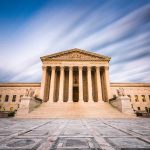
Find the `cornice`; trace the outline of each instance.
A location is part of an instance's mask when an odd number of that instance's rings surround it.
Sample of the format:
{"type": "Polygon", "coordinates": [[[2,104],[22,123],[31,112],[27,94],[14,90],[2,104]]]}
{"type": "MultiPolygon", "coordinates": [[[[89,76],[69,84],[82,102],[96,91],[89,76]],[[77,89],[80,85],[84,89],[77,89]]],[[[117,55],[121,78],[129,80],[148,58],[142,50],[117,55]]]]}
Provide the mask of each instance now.
{"type": "MultiPolygon", "coordinates": [[[[41,83],[35,83],[37,82],[33,83],[29,83],[19,82],[20,83],[16,82],[12,82],[14,83],[0,83],[0,87],[40,87],[41,85],[41,83]]],[[[112,83],[114,82],[110,83],[110,86],[113,87],[150,87],[150,83],[130,83],[132,82],[128,83],[112,83]]]]}
{"type": "Polygon", "coordinates": [[[41,85],[41,83],[31,83],[17,82],[16,83],[14,82],[12,83],[0,83],[0,87],[40,87],[41,85]]]}
{"type": "Polygon", "coordinates": [[[150,83],[134,83],[128,82],[130,83],[110,83],[110,86],[113,87],[150,87],[150,83]]]}
{"type": "Polygon", "coordinates": [[[101,62],[108,62],[108,60],[76,60],[68,59],[66,60],[62,59],[56,60],[58,59],[45,58],[44,61],[52,61],[50,62],[61,61],[67,62],[70,61],[68,62],[72,61],[73,63],[73,61],[82,62],[92,62],[90,61],[96,62],[94,61],[101,62]]]}

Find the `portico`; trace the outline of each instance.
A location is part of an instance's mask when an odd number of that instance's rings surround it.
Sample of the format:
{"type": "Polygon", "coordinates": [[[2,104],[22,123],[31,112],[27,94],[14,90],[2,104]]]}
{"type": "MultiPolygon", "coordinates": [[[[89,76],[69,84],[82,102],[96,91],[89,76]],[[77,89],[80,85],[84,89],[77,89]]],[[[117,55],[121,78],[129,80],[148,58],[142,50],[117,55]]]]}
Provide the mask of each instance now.
{"type": "Polygon", "coordinates": [[[40,95],[42,100],[47,103],[47,101],[51,103],[56,102],[93,102],[106,101],[110,98],[110,94],[109,71],[109,62],[110,58],[105,56],[100,55],[83,50],[77,49],[73,49],[69,50],[42,57],[41,58],[43,64],[42,69],[42,78],[40,95]]]}

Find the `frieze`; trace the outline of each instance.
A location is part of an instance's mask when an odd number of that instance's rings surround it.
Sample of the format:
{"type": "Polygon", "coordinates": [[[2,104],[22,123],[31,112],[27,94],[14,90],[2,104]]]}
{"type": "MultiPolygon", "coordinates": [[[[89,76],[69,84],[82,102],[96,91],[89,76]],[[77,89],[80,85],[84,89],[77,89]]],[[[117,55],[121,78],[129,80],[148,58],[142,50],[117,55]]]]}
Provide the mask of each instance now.
{"type": "Polygon", "coordinates": [[[43,64],[45,66],[54,66],[52,65],[57,66],[63,66],[61,65],[68,66],[109,66],[109,63],[105,61],[96,61],[98,62],[94,61],[88,61],[84,62],[78,61],[70,61],[72,62],[64,61],[44,61],[43,64]]]}

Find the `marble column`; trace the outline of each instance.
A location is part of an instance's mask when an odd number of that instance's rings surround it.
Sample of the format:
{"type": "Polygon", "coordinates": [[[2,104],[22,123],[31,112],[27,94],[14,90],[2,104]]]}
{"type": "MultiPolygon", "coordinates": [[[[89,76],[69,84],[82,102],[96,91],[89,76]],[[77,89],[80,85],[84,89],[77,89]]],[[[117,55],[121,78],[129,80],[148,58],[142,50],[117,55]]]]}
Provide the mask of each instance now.
{"type": "Polygon", "coordinates": [[[102,93],[101,82],[100,71],[100,67],[98,66],[96,66],[96,72],[97,86],[97,91],[98,101],[101,101],[102,99],[102,93]]]}
{"type": "Polygon", "coordinates": [[[50,87],[49,98],[49,102],[54,102],[54,91],[55,77],[55,71],[56,67],[54,66],[50,67],[52,68],[51,73],[51,78],[50,87]]]}
{"type": "Polygon", "coordinates": [[[45,100],[45,92],[46,86],[47,72],[47,67],[43,66],[42,67],[42,77],[41,86],[40,93],[40,97],[44,102],[45,100]]]}
{"type": "Polygon", "coordinates": [[[80,66],[79,67],[79,101],[82,102],[83,102],[83,77],[82,68],[84,67],[80,66]]]}
{"type": "Polygon", "coordinates": [[[88,102],[93,102],[92,89],[92,85],[91,72],[91,66],[87,66],[87,70],[88,74],[87,72],[88,78],[88,102]]]}
{"type": "Polygon", "coordinates": [[[69,90],[68,95],[69,93],[68,98],[68,102],[73,102],[73,67],[71,66],[69,66],[69,90]]]}
{"type": "Polygon", "coordinates": [[[60,69],[60,78],[59,91],[59,97],[58,101],[61,102],[63,102],[63,97],[64,91],[63,93],[64,89],[64,66],[61,66],[60,69]]]}
{"type": "Polygon", "coordinates": [[[105,80],[106,94],[106,100],[108,101],[111,97],[110,86],[109,73],[109,68],[110,67],[106,66],[104,68],[104,76],[105,80]]]}

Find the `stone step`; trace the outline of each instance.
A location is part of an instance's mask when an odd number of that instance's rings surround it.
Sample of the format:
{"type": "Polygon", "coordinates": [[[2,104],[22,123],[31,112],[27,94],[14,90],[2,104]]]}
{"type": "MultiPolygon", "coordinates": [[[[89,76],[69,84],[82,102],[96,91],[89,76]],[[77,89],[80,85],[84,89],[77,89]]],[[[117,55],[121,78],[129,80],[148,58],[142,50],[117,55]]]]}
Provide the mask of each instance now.
{"type": "Polygon", "coordinates": [[[131,116],[124,114],[120,112],[109,104],[110,103],[104,102],[87,102],[69,103],[65,103],[59,102],[53,103],[45,102],[47,103],[42,103],[39,107],[34,109],[33,111],[26,115],[21,115],[16,117],[19,118],[131,118],[134,116],[131,116]]]}

